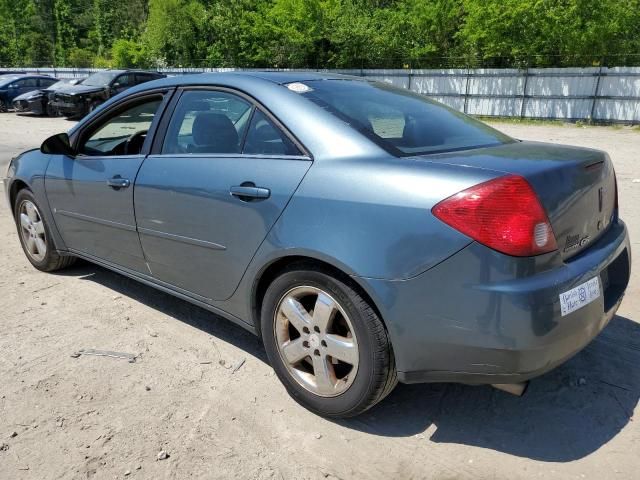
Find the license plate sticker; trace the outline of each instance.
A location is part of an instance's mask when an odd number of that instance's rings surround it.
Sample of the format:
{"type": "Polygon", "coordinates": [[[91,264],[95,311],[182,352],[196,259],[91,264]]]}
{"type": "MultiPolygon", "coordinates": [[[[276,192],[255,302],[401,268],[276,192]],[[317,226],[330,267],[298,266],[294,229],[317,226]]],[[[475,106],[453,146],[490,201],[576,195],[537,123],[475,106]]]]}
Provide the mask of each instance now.
{"type": "Polygon", "coordinates": [[[597,299],[600,295],[600,287],[598,277],[595,277],[580,285],[559,295],[561,308],[561,315],[565,316],[579,309],[597,299]]]}

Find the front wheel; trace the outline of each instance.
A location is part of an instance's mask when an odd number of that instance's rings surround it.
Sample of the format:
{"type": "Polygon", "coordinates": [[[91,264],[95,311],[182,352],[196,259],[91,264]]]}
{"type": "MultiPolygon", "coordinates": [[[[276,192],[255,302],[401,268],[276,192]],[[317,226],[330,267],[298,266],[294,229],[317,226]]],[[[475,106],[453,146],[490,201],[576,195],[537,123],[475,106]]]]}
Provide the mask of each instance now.
{"type": "Polygon", "coordinates": [[[330,417],[350,417],[360,414],[383,399],[397,384],[393,352],[383,323],[371,305],[351,286],[327,273],[298,267],[285,272],[270,284],[264,297],[261,318],[262,336],[270,362],[279,378],[296,401],[315,413],[330,417]]]}
{"type": "Polygon", "coordinates": [[[35,198],[31,191],[24,189],[18,193],[14,207],[14,215],[19,236],[23,250],[31,264],[38,270],[49,272],[61,269],[70,265],[75,261],[75,257],[59,255],[53,246],[49,229],[35,198]]]}
{"type": "Polygon", "coordinates": [[[1,99],[0,100],[0,113],[4,113],[8,112],[8,107],[6,103],[6,102],[1,99]]]}

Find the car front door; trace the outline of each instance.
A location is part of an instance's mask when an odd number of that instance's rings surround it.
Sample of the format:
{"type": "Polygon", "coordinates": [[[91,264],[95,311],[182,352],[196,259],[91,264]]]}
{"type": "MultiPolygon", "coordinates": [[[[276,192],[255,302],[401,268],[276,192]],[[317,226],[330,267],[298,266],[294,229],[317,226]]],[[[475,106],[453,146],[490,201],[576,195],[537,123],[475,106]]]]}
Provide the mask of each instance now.
{"type": "Polygon", "coordinates": [[[154,144],[154,151],[143,164],[136,180],[136,217],[141,243],[152,274],[158,280],[199,297],[203,301],[228,299],[239,283],[251,259],[292,196],[311,164],[310,158],[302,153],[302,148],[267,115],[249,99],[229,90],[185,90],[176,102],[172,115],[165,128],[164,141],[154,144]]]}
{"type": "Polygon", "coordinates": [[[122,102],[106,111],[79,132],[74,143],[79,154],[74,157],[55,155],[50,159],[45,180],[47,195],[58,227],[67,247],[74,252],[105,261],[113,265],[141,273],[148,273],[137,233],[133,205],[133,187],[136,176],[148,150],[148,144],[168,95],[168,92],[159,92],[122,102]]]}
{"type": "Polygon", "coordinates": [[[134,73],[126,73],[120,75],[115,78],[112,84],[112,95],[118,94],[131,87],[135,85],[135,77],[134,73]]]}

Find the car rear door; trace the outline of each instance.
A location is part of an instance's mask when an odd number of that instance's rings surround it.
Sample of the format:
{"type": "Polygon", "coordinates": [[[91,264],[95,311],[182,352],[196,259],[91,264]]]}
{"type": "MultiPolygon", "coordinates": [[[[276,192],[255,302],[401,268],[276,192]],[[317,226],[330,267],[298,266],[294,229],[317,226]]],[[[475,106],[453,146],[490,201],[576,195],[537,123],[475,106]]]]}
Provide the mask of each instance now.
{"type": "Polygon", "coordinates": [[[203,301],[227,299],[231,296],[254,254],[285,207],[310,166],[312,161],[276,121],[244,95],[224,89],[193,89],[184,91],[174,101],[172,117],[163,120],[165,135],[154,144],[154,150],[141,167],[135,186],[135,212],[142,247],[153,276],[158,280],[194,295],[203,301]]]}
{"type": "Polygon", "coordinates": [[[170,93],[160,91],[149,94],[139,95],[111,107],[79,131],[74,143],[80,153],[75,157],[53,155],[46,171],[45,186],[56,223],[66,245],[71,251],[86,255],[140,273],[149,274],[137,235],[133,204],[133,187],[136,176],[151,142],[151,137],[170,93]]]}

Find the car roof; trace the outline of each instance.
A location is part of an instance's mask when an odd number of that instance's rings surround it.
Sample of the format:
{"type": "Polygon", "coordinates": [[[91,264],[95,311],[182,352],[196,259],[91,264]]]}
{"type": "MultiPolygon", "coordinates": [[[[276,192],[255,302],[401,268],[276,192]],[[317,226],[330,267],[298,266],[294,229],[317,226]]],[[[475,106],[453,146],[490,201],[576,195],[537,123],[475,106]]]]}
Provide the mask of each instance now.
{"type": "Polygon", "coordinates": [[[0,78],[8,79],[9,78],[14,79],[35,78],[39,78],[54,79],[56,78],[48,75],[40,74],[2,74],[4,75],[0,75],[0,78]]]}
{"type": "Polygon", "coordinates": [[[252,81],[256,83],[268,82],[282,85],[297,82],[320,80],[366,80],[362,77],[320,72],[290,71],[232,71],[228,72],[209,72],[192,74],[176,75],[152,82],[145,83],[143,89],[147,89],[160,86],[210,85],[220,85],[221,82],[226,83],[228,82],[233,83],[238,80],[252,81]]]}

